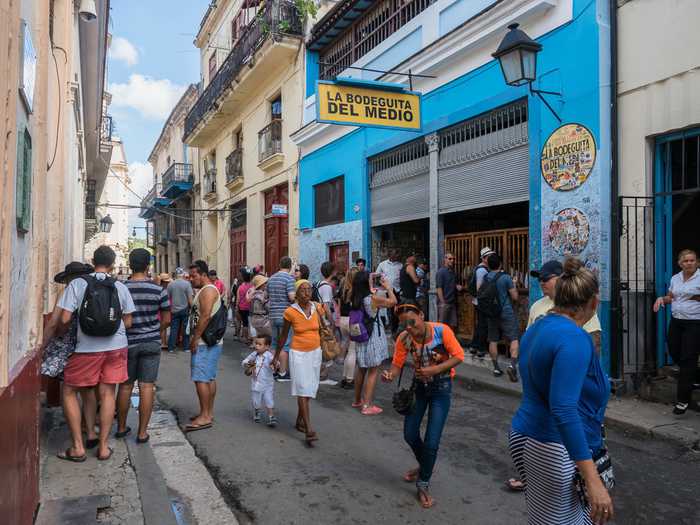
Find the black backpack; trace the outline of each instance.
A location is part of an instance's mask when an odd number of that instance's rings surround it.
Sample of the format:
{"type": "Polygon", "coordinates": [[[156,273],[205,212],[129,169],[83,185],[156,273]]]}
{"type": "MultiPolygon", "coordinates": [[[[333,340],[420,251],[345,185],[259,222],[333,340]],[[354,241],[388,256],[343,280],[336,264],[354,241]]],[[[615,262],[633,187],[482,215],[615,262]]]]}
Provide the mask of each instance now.
{"type": "Polygon", "coordinates": [[[227,327],[227,317],[228,313],[222,297],[220,306],[216,313],[210,318],[206,328],[202,334],[201,338],[207,346],[211,346],[215,345],[224,337],[227,327]]]}
{"type": "Polygon", "coordinates": [[[118,330],[122,321],[122,307],[120,301],[115,279],[108,277],[100,280],[91,275],[81,276],[86,281],[87,285],[78,313],[78,319],[82,332],[91,336],[106,337],[114,335],[118,330]]]}
{"type": "Polygon", "coordinates": [[[498,295],[497,282],[504,274],[503,272],[499,272],[493,279],[489,279],[487,275],[477,293],[477,304],[476,309],[489,318],[496,318],[500,317],[502,307],[498,295]]]}
{"type": "Polygon", "coordinates": [[[322,303],[320,292],[320,288],[323,286],[331,286],[330,284],[324,281],[318,281],[312,285],[312,295],[311,299],[313,302],[322,303]]]}
{"type": "Polygon", "coordinates": [[[479,268],[487,268],[483,263],[481,263],[470,270],[466,277],[467,287],[467,293],[472,297],[476,298],[478,293],[477,286],[477,272],[479,268]]]}

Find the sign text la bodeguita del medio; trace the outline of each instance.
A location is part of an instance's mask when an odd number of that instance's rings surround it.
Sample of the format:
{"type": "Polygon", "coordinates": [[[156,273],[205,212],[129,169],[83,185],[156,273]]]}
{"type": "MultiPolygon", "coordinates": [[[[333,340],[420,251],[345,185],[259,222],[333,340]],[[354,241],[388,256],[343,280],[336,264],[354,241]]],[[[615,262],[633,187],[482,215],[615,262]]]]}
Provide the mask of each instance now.
{"type": "Polygon", "coordinates": [[[318,83],[318,120],[322,122],[363,126],[375,126],[417,130],[421,129],[420,114],[420,95],[404,91],[393,91],[327,83],[318,83]]]}

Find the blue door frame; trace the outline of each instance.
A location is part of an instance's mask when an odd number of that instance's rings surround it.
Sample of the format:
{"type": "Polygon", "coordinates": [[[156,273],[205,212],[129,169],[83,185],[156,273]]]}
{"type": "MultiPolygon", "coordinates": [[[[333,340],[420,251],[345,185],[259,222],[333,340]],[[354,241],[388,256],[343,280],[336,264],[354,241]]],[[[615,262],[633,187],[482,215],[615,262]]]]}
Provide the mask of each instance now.
{"type": "MultiPolygon", "coordinates": [[[[661,296],[666,294],[674,268],[673,231],[672,184],[670,166],[667,162],[667,149],[673,141],[700,135],[700,128],[670,134],[657,138],[655,142],[654,159],[654,212],[656,231],[655,247],[656,279],[656,296],[661,296]]],[[[657,361],[659,368],[667,363],[666,354],[666,338],[667,330],[671,317],[671,308],[664,308],[661,315],[663,322],[657,322],[657,361]]]]}

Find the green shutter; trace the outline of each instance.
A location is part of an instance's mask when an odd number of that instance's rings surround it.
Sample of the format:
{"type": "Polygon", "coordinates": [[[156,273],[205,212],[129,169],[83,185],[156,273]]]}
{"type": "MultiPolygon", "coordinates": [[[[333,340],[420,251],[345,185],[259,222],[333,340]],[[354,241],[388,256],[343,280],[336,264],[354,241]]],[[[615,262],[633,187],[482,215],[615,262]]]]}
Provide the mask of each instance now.
{"type": "Polygon", "coordinates": [[[16,186],[16,217],[17,227],[19,231],[24,233],[29,231],[31,218],[31,193],[32,171],[32,143],[31,136],[26,128],[18,136],[16,186]]]}

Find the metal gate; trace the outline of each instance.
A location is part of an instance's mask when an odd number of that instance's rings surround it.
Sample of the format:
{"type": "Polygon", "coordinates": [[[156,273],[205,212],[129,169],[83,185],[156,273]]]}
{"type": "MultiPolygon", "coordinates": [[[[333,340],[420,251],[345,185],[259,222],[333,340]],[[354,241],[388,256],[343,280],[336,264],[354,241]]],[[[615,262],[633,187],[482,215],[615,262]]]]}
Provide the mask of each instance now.
{"type": "Polygon", "coordinates": [[[620,201],[618,272],[613,277],[612,333],[611,374],[616,380],[631,380],[636,391],[644,379],[655,374],[657,369],[656,344],[656,316],[652,310],[655,297],[655,230],[654,197],[631,197],[621,196],[620,201]]]}

